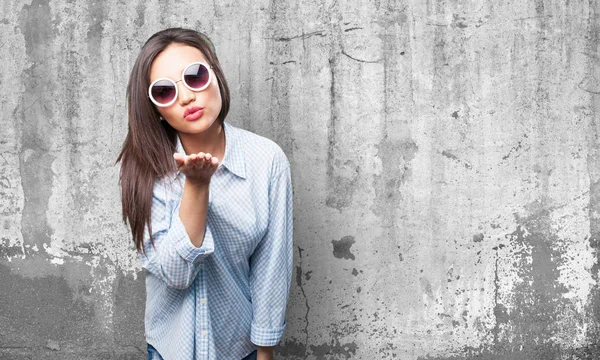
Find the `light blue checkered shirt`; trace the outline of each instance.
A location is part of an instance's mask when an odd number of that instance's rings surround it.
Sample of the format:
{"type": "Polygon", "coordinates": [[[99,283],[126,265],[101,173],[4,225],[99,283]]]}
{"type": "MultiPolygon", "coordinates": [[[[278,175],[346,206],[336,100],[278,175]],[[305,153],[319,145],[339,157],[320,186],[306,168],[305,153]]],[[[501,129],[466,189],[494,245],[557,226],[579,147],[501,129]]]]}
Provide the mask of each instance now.
{"type": "MultiPolygon", "coordinates": [[[[142,264],[146,271],[146,304],[145,327],[147,342],[156,348],[165,360],[212,359],[241,359],[256,349],[256,345],[271,346],[278,344],[286,327],[285,314],[292,272],[293,244],[292,190],[289,163],[282,149],[271,140],[225,123],[226,148],[224,158],[211,179],[207,222],[204,240],[200,249],[193,246],[178,215],[185,175],[177,172],[155,182],[153,193],[151,220],[155,250],[151,245],[146,231],[144,247],[146,254],[139,254],[142,264]]],[[[185,153],[180,141],[177,137],[177,152],[185,153]]]]}

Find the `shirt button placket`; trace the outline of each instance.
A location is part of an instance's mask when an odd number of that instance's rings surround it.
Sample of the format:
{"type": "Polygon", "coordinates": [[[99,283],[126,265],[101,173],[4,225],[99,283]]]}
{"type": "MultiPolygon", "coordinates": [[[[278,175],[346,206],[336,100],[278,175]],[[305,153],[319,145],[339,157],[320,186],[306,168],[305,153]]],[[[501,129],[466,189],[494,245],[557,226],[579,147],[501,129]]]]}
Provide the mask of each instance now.
{"type": "Polygon", "coordinates": [[[206,285],[206,272],[204,263],[201,263],[198,275],[200,279],[196,296],[197,302],[196,307],[198,316],[197,321],[199,322],[198,326],[199,332],[199,342],[200,347],[199,351],[200,355],[200,359],[207,359],[209,350],[209,341],[208,337],[209,333],[208,310],[206,303],[207,292],[206,285]]]}

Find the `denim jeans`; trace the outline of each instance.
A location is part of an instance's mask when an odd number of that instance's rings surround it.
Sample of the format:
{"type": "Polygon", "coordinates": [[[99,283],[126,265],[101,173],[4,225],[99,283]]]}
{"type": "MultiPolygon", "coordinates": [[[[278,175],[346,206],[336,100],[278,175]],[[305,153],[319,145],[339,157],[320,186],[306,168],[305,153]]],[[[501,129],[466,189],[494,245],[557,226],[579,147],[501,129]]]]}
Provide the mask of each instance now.
{"type": "MultiPolygon", "coordinates": [[[[163,359],[158,352],[152,345],[148,344],[147,343],[148,360],[163,360],[163,359]]],[[[249,355],[242,359],[243,360],[256,360],[257,358],[257,352],[255,349],[255,351],[249,354],[249,355]]]]}

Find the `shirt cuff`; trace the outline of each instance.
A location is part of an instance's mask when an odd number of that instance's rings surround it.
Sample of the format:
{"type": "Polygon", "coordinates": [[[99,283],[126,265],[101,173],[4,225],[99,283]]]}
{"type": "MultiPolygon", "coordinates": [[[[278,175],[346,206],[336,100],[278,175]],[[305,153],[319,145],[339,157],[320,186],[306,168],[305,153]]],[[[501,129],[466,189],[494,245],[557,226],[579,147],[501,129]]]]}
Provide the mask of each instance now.
{"type": "Polygon", "coordinates": [[[176,250],[181,257],[187,261],[192,263],[196,263],[206,256],[201,255],[208,255],[214,252],[214,243],[212,233],[207,223],[204,236],[202,246],[199,248],[195,247],[192,243],[182,222],[178,215],[174,215],[170,230],[173,235],[171,238],[176,250]]]}
{"type": "Polygon", "coordinates": [[[273,346],[278,345],[282,337],[286,326],[286,322],[284,322],[283,326],[276,328],[261,328],[254,325],[251,326],[251,342],[258,346],[273,346]]]}

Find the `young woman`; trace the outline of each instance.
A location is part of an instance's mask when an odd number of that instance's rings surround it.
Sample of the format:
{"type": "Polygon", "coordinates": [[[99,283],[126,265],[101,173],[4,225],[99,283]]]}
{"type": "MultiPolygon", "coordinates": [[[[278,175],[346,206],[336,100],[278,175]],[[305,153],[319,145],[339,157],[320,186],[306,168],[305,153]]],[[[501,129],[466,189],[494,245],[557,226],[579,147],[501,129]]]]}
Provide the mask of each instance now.
{"type": "Polygon", "coordinates": [[[281,148],[270,140],[233,126],[224,121],[230,105],[229,90],[211,42],[203,35],[193,30],[174,28],[155,33],[143,46],[132,70],[128,86],[128,133],[117,161],[121,162],[120,182],[122,193],[123,220],[129,225],[146,274],[146,305],[145,328],[149,359],[181,360],[196,359],[272,359],[274,345],[279,343],[286,325],[285,316],[292,271],[292,192],[289,163],[281,148]]]}

